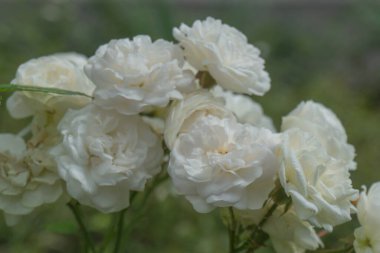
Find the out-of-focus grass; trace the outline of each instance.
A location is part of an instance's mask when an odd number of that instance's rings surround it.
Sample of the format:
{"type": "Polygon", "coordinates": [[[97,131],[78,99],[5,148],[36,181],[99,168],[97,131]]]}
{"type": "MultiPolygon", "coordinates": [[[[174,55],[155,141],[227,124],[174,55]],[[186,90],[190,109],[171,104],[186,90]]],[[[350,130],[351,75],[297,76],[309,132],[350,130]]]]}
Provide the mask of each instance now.
{"type": "MultiPolygon", "coordinates": [[[[272,90],[262,98],[253,98],[260,102],[279,128],[281,117],[294,108],[300,101],[310,99],[321,102],[332,109],[342,121],[348,133],[350,143],[356,147],[357,153],[358,170],[352,173],[355,187],[380,180],[379,168],[377,163],[380,146],[380,15],[380,5],[376,3],[330,3],[283,1],[278,3],[213,1],[175,1],[171,2],[149,1],[43,1],[16,0],[0,2],[0,83],[7,83],[11,81],[18,66],[31,58],[63,51],[75,51],[91,56],[99,45],[106,43],[111,39],[129,37],[139,34],[149,34],[155,39],[162,37],[171,40],[171,28],[183,22],[190,24],[195,20],[211,16],[219,18],[243,31],[252,43],[261,49],[272,80],[272,90]]],[[[227,236],[216,211],[210,214],[196,214],[184,199],[169,194],[162,200],[170,187],[161,189],[149,203],[143,217],[129,234],[123,238],[123,243],[130,252],[227,252],[227,236]]],[[[7,228],[2,222],[0,232],[0,252],[78,252],[81,246],[77,233],[78,229],[71,215],[63,204],[55,204],[27,217],[24,222],[13,228],[7,228]]],[[[18,121],[10,118],[5,109],[6,94],[1,94],[0,132],[18,132],[29,120],[18,121]]],[[[90,209],[85,208],[95,238],[101,239],[98,231],[104,230],[111,220],[110,216],[99,214],[90,209]]],[[[349,225],[336,228],[342,234],[350,234],[349,225]]],[[[126,215],[128,221],[136,210],[132,210],[126,215]]],[[[336,237],[331,237],[328,241],[333,242],[336,237]]]]}

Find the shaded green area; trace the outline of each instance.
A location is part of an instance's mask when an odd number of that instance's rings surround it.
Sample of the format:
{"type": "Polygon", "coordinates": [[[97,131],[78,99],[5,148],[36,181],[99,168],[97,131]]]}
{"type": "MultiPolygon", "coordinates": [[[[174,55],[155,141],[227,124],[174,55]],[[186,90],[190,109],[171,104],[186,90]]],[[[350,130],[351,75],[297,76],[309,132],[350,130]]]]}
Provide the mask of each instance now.
{"type": "MultiPolygon", "coordinates": [[[[172,1],[168,2],[152,1],[63,1],[0,0],[0,83],[9,83],[13,78],[18,66],[29,59],[58,52],[75,51],[91,56],[98,46],[116,38],[131,37],[138,34],[148,34],[155,39],[163,37],[172,40],[171,29],[183,22],[189,24],[198,19],[214,16],[244,32],[252,43],[260,48],[272,79],[272,90],[263,97],[257,99],[279,127],[282,117],[295,107],[300,101],[310,99],[321,102],[332,109],[342,121],[347,131],[350,142],[356,147],[358,168],[352,175],[355,187],[380,180],[378,160],[380,145],[380,3],[362,1],[358,3],[342,1],[338,3],[306,3],[282,1],[278,3],[259,1],[224,1],[172,1]]],[[[159,189],[151,200],[141,219],[122,241],[128,252],[227,252],[227,235],[219,218],[218,212],[202,215],[195,213],[184,199],[171,194],[170,185],[159,189]]],[[[78,229],[71,214],[65,206],[56,204],[26,218],[24,222],[12,229],[1,223],[0,236],[0,252],[78,252],[81,247],[78,235],[78,229]]],[[[1,94],[0,132],[19,132],[28,120],[18,121],[10,118],[5,109],[6,94],[1,94]]],[[[99,241],[104,240],[98,232],[105,229],[112,220],[110,216],[99,214],[86,208],[94,237],[99,241]]],[[[337,228],[341,234],[350,234],[349,225],[337,228]]],[[[127,222],[134,213],[140,210],[131,210],[127,215],[127,222]]],[[[328,241],[334,242],[335,237],[331,237],[328,241]]]]}

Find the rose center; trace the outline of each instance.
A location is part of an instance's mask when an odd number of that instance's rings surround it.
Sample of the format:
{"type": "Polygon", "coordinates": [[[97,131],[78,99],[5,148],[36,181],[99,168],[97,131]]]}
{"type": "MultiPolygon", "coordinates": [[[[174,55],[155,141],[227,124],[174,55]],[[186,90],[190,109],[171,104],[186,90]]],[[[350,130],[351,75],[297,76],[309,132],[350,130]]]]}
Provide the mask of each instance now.
{"type": "Polygon", "coordinates": [[[221,147],[219,147],[216,151],[217,153],[218,151],[218,153],[223,155],[228,153],[229,151],[227,147],[223,146],[221,147]]]}

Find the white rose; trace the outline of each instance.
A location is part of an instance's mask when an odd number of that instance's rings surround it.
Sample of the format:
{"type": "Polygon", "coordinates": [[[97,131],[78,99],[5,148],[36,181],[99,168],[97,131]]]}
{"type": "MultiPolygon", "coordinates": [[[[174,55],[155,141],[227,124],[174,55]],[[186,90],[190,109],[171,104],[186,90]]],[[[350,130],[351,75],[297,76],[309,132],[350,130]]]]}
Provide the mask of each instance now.
{"type": "Polygon", "coordinates": [[[4,212],[8,225],[13,225],[18,221],[18,217],[31,213],[35,208],[47,203],[55,202],[62,194],[62,186],[61,181],[57,174],[43,163],[43,154],[38,152],[38,150],[27,150],[25,143],[20,137],[9,134],[0,134],[0,209],[4,212]]]}
{"type": "Polygon", "coordinates": [[[67,192],[82,204],[93,207],[103,212],[116,212],[129,206],[129,190],[142,191],[147,180],[159,172],[163,154],[161,141],[149,127],[139,116],[125,116],[113,111],[105,111],[94,105],[90,105],[78,110],[68,110],[58,127],[63,137],[63,142],[51,150],[58,165],[58,171],[67,184],[67,192]]]}
{"type": "Polygon", "coordinates": [[[282,126],[282,131],[293,128],[299,128],[312,134],[318,139],[327,151],[329,155],[343,162],[348,169],[352,170],[356,168],[356,164],[354,160],[355,154],[355,150],[353,146],[347,143],[347,135],[343,126],[338,118],[332,111],[321,104],[311,101],[301,103],[290,113],[285,117],[283,117],[282,126]]]}
{"type": "Polygon", "coordinates": [[[261,105],[252,100],[250,97],[243,95],[235,94],[229,91],[225,91],[219,86],[215,86],[210,92],[216,97],[222,97],[225,101],[225,107],[229,110],[233,112],[236,116],[239,122],[244,123],[248,123],[253,125],[257,127],[263,127],[269,129],[274,132],[276,132],[276,130],[271,119],[268,116],[264,115],[261,105]]]}
{"type": "Polygon", "coordinates": [[[80,54],[73,52],[67,53],[63,52],[65,53],[58,53],[54,54],[54,56],[70,61],[75,64],[82,70],[87,62],[87,57],[81,54],[80,54]]]}
{"type": "Polygon", "coordinates": [[[233,114],[224,107],[223,100],[215,98],[211,93],[205,90],[199,90],[189,94],[182,100],[172,105],[167,116],[165,124],[164,136],[166,144],[171,150],[177,137],[181,132],[186,132],[189,127],[200,117],[207,115],[213,115],[220,118],[234,118],[233,114]]]}
{"type": "Polygon", "coordinates": [[[260,209],[274,186],[274,178],[279,166],[273,150],[279,142],[277,136],[267,129],[259,129],[249,125],[243,125],[230,118],[221,119],[212,115],[207,115],[200,118],[189,127],[188,131],[179,135],[170,154],[169,167],[169,172],[176,190],[190,201],[196,211],[201,212],[208,212],[217,207],[226,207],[231,206],[241,209],[260,209]]]}
{"type": "MultiPolygon", "coordinates": [[[[262,228],[269,236],[275,251],[279,253],[298,253],[305,252],[305,250],[315,250],[319,247],[324,245],[315,231],[313,227],[310,223],[301,220],[291,207],[285,214],[284,206],[279,206],[273,213],[264,224],[262,228]]],[[[237,216],[245,225],[258,224],[263,218],[268,211],[270,206],[269,202],[265,207],[259,210],[250,211],[236,212],[237,216]]]]}
{"type": "Polygon", "coordinates": [[[179,42],[184,52],[186,60],[197,69],[201,71],[208,71],[218,84],[228,90],[240,93],[262,95],[266,93],[270,88],[270,79],[268,74],[264,68],[264,61],[260,56],[260,51],[255,47],[247,42],[247,38],[238,30],[210,17],[203,21],[195,21],[192,27],[183,24],[178,28],[174,28],[173,35],[179,42]]]}
{"type": "MultiPolygon", "coordinates": [[[[54,55],[46,56],[31,60],[23,64],[18,68],[15,79],[11,83],[17,84],[51,88],[57,88],[67,90],[81,92],[91,96],[95,87],[83,72],[84,56],[73,54],[64,53],[54,55]]],[[[82,96],[71,96],[48,93],[20,91],[14,93],[7,101],[7,108],[12,117],[17,118],[22,118],[30,116],[40,111],[63,111],[69,108],[75,108],[80,107],[90,102],[89,98],[82,96]]]]}
{"type": "Polygon", "coordinates": [[[315,250],[321,246],[323,246],[322,242],[312,226],[307,222],[300,220],[296,214],[293,210],[288,211],[284,214],[284,210],[280,209],[275,212],[275,213],[266,223],[263,227],[264,231],[269,234],[274,248],[278,253],[292,253],[305,252],[305,250],[315,250]]]}
{"type": "Polygon", "coordinates": [[[313,224],[326,230],[331,231],[333,226],[343,223],[351,219],[350,212],[353,208],[350,201],[355,199],[357,191],[352,188],[349,171],[345,168],[343,163],[332,158],[314,136],[299,129],[292,129],[283,133],[283,141],[280,156],[282,161],[279,174],[281,183],[288,195],[291,196],[293,205],[297,214],[301,219],[308,220],[313,224]]]}
{"type": "Polygon", "coordinates": [[[354,245],[356,253],[375,253],[380,252],[380,215],[379,217],[380,209],[380,182],[378,182],[374,184],[373,183],[367,195],[366,191],[362,192],[357,206],[357,211],[358,217],[361,227],[357,228],[354,233],[355,237],[354,245]]]}
{"type": "Polygon", "coordinates": [[[90,58],[88,63],[85,67],[85,71],[87,75],[96,85],[95,102],[102,107],[109,109],[115,109],[123,114],[130,115],[148,110],[153,106],[160,107],[164,107],[169,103],[170,99],[181,99],[182,95],[180,91],[188,92],[195,85],[193,74],[189,71],[182,70],[183,62],[182,55],[179,48],[171,43],[161,39],[152,42],[149,36],[136,36],[131,40],[127,39],[111,40],[109,43],[99,47],[94,56],[90,58]]]}

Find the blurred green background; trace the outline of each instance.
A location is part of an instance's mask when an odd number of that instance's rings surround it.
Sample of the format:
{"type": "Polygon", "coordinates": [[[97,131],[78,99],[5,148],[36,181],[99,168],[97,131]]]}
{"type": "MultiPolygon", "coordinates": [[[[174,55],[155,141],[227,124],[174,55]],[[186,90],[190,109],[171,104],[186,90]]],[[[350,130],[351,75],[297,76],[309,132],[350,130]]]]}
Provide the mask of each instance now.
{"type": "MultiPolygon", "coordinates": [[[[270,1],[221,1],[191,0],[169,1],[78,1],[58,0],[48,1],[20,0],[0,0],[0,83],[9,83],[13,78],[18,66],[29,59],[58,52],[76,51],[91,56],[99,46],[115,38],[132,37],[139,34],[147,34],[155,39],[160,38],[172,40],[171,29],[182,22],[190,24],[195,20],[211,16],[222,19],[226,23],[234,26],[246,34],[250,42],[260,48],[266,61],[266,67],[272,78],[272,89],[266,96],[255,99],[262,104],[267,114],[273,117],[278,128],[282,117],[293,109],[300,101],[311,99],[321,102],[332,109],[342,121],[348,133],[349,141],[356,147],[358,168],[352,175],[355,187],[380,180],[380,167],[377,162],[380,156],[380,2],[372,1],[325,0],[315,1],[288,0],[270,1]]],[[[227,252],[227,235],[217,212],[203,215],[196,214],[184,199],[170,195],[170,187],[163,185],[150,201],[142,217],[123,240],[130,252],[227,252]]],[[[62,205],[55,205],[43,209],[28,218],[21,224],[13,228],[7,228],[1,220],[0,226],[0,252],[79,252],[80,248],[77,227],[67,208],[62,205]]],[[[27,121],[17,121],[9,117],[4,104],[8,94],[1,95],[0,116],[0,132],[18,132],[27,121]]],[[[86,209],[95,239],[102,240],[98,231],[104,230],[112,218],[86,209]]],[[[350,234],[349,225],[336,228],[340,234],[350,234]]],[[[127,220],[131,218],[136,209],[127,214],[127,220]]],[[[334,236],[327,241],[334,241],[334,236]]]]}

